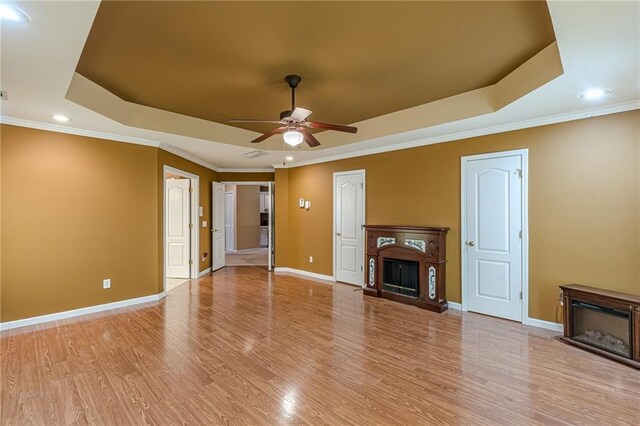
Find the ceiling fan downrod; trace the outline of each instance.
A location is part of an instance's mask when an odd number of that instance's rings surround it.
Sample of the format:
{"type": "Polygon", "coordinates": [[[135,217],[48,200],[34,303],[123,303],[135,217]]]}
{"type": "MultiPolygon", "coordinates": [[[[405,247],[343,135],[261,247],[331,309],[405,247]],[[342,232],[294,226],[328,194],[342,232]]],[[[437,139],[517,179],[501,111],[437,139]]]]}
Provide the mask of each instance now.
{"type": "Polygon", "coordinates": [[[291,75],[286,75],[285,80],[288,84],[292,91],[292,104],[291,111],[295,111],[295,91],[299,83],[301,82],[302,78],[298,75],[293,74],[291,75]]]}

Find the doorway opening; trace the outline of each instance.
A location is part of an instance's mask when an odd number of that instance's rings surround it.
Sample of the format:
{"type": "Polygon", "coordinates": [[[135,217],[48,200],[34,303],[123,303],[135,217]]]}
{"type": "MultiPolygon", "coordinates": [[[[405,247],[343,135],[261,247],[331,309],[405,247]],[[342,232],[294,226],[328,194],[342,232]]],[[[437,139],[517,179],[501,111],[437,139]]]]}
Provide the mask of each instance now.
{"type": "Polygon", "coordinates": [[[163,169],[163,283],[164,291],[167,292],[187,282],[191,279],[198,277],[198,263],[197,255],[199,251],[198,219],[198,191],[194,189],[199,187],[199,176],[165,165],[163,169]]]}
{"type": "MultiPolygon", "coordinates": [[[[223,266],[260,266],[272,271],[274,263],[274,226],[275,222],[274,207],[274,182],[224,182],[214,184],[214,203],[218,200],[222,200],[224,204],[223,209],[212,209],[219,216],[213,218],[212,223],[219,225],[213,226],[214,234],[222,241],[216,246],[219,251],[224,250],[223,266]],[[216,199],[216,184],[218,188],[218,194],[216,199]]],[[[215,259],[222,253],[214,253],[215,259]]]]}

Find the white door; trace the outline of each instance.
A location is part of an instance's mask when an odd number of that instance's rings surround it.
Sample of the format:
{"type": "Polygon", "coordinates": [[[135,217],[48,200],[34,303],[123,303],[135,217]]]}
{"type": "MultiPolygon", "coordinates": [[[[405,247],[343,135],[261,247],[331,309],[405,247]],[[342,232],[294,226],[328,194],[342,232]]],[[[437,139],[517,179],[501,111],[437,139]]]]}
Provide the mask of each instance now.
{"type": "Polygon", "coordinates": [[[271,271],[276,263],[274,262],[275,256],[275,186],[274,182],[269,182],[268,201],[267,205],[268,211],[268,270],[271,271]]]}
{"type": "Polygon", "coordinates": [[[216,270],[225,266],[225,187],[223,183],[213,182],[212,193],[212,270],[216,270]]]}
{"type": "Polygon", "coordinates": [[[190,278],[190,263],[190,195],[189,191],[190,183],[190,179],[172,179],[166,180],[166,213],[165,224],[166,246],[165,252],[166,270],[166,276],[172,278],[190,278]]]}
{"type": "Polygon", "coordinates": [[[335,243],[336,281],[344,282],[361,286],[364,284],[364,273],[363,269],[364,259],[364,171],[344,172],[334,174],[334,192],[335,198],[334,205],[335,243]]]}
{"type": "Polygon", "coordinates": [[[226,192],[225,195],[225,247],[226,251],[235,251],[235,198],[233,192],[226,192]]]}
{"type": "Polygon", "coordinates": [[[519,154],[501,157],[497,153],[495,157],[472,159],[466,162],[465,178],[466,228],[465,242],[466,258],[466,286],[467,310],[518,321],[522,321],[522,267],[523,193],[522,175],[523,165],[523,157],[519,154]]]}

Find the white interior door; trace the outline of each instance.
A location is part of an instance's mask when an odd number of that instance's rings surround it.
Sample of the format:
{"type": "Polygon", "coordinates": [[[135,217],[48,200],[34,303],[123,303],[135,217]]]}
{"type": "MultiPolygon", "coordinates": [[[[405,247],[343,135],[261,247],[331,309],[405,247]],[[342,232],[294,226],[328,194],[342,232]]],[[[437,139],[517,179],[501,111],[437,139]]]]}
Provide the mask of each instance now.
{"type": "Polygon", "coordinates": [[[269,182],[268,197],[266,203],[268,214],[268,269],[270,272],[273,268],[275,263],[274,261],[275,255],[275,246],[274,242],[275,234],[274,235],[275,227],[275,186],[274,182],[269,182]]]}
{"type": "Polygon", "coordinates": [[[226,251],[235,251],[235,198],[233,192],[225,192],[225,245],[226,251]]]}
{"type": "Polygon", "coordinates": [[[466,304],[468,310],[522,322],[523,258],[522,232],[523,228],[523,188],[522,181],[523,159],[522,155],[502,156],[497,155],[492,158],[483,158],[467,161],[465,173],[466,231],[465,239],[466,261],[466,296],[466,304]]]}
{"type": "Polygon", "coordinates": [[[213,182],[212,193],[212,270],[216,270],[225,266],[225,187],[223,183],[213,182]]]}
{"type": "Polygon", "coordinates": [[[335,252],[336,281],[344,282],[361,286],[364,284],[364,273],[363,269],[364,259],[364,171],[359,171],[334,174],[334,196],[335,252]]]}
{"type": "Polygon", "coordinates": [[[174,278],[190,278],[190,202],[190,179],[175,179],[171,178],[166,180],[166,205],[165,232],[166,238],[165,259],[166,263],[165,268],[167,277],[174,278]]]}

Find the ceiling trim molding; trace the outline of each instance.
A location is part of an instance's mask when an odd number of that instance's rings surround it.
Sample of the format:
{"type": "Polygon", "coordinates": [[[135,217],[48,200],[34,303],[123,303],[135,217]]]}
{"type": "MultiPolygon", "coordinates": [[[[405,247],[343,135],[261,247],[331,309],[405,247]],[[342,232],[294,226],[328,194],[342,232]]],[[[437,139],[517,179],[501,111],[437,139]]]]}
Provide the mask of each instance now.
{"type": "Polygon", "coordinates": [[[161,143],[158,147],[165,151],[173,154],[216,172],[221,171],[216,166],[193,155],[179,149],[175,147],[161,143]]]}
{"type": "Polygon", "coordinates": [[[278,164],[273,164],[274,169],[293,168],[339,160],[364,156],[407,149],[434,144],[459,140],[475,137],[483,136],[560,123],[570,121],[640,109],[640,99],[616,104],[591,108],[569,113],[564,113],[516,122],[476,129],[468,131],[444,135],[396,144],[328,156],[286,165],[278,164]]]}
{"type": "Polygon", "coordinates": [[[36,129],[54,132],[114,141],[159,148],[185,159],[217,172],[233,173],[231,172],[243,173],[273,172],[274,168],[220,168],[208,162],[174,147],[159,142],[146,139],[114,134],[112,133],[83,129],[50,123],[41,122],[16,118],[8,116],[0,116],[0,123],[3,124],[36,129]]]}
{"type": "Polygon", "coordinates": [[[68,134],[115,141],[147,146],[159,147],[160,143],[155,141],[139,138],[98,131],[89,130],[42,122],[27,120],[6,116],[0,116],[0,123],[4,124],[30,128],[68,134]]]}
{"type": "Polygon", "coordinates": [[[218,168],[217,172],[222,173],[272,173],[274,172],[274,168],[218,168]]]}

